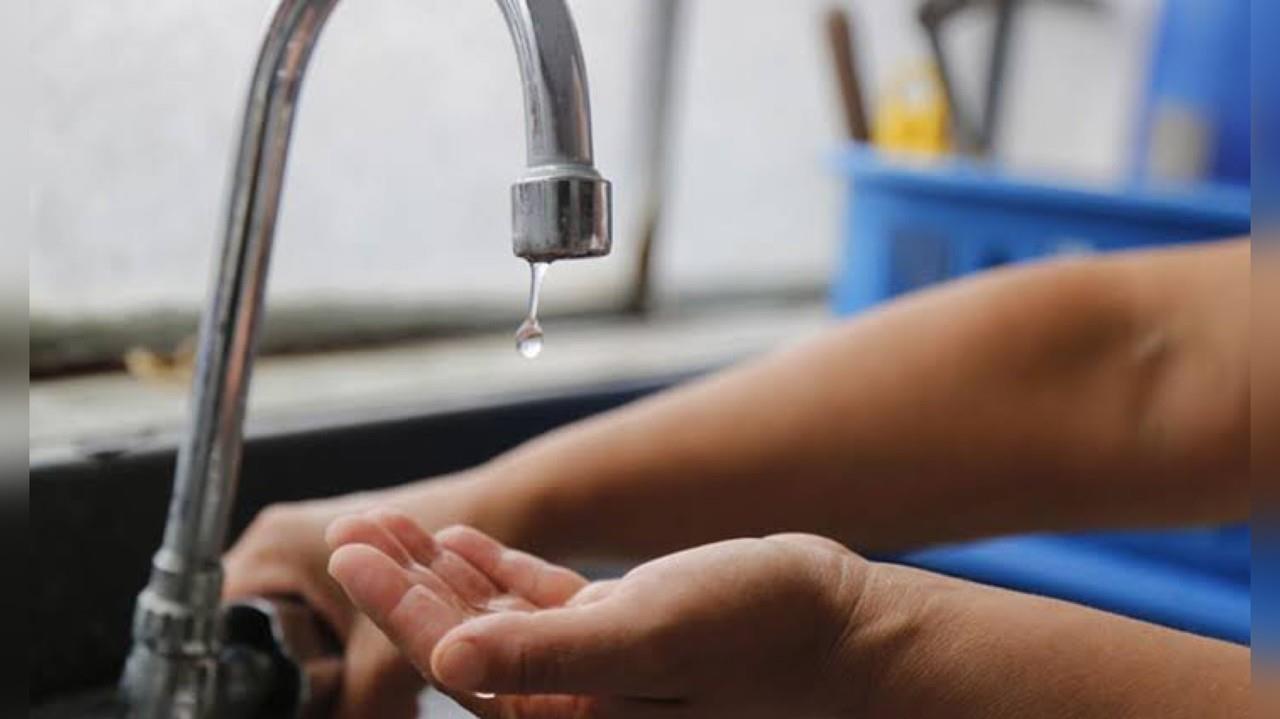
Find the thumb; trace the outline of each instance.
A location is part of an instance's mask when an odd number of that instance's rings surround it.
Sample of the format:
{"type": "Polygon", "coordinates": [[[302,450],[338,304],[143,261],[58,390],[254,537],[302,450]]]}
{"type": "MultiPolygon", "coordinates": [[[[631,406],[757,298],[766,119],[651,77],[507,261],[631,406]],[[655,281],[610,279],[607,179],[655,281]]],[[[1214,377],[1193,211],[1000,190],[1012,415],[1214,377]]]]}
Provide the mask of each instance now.
{"type": "Polygon", "coordinates": [[[366,619],[362,618],[346,649],[346,668],[334,715],[336,719],[363,719],[369,717],[392,719],[411,719],[418,715],[418,696],[425,687],[425,682],[392,643],[366,619]]]}
{"type": "Polygon", "coordinates": [[[654,632],[632,612],[625,611],[610,601],[585,606],[551,609],[528,613],[509,612],[484,616],[459,625],[444,636],[431,654],[431,669],[438,682],[456,691],[489,692],[504,694],[593,694],[656,699],[675,698],[663,668],[671,663],[659,650],[654,632]]]}

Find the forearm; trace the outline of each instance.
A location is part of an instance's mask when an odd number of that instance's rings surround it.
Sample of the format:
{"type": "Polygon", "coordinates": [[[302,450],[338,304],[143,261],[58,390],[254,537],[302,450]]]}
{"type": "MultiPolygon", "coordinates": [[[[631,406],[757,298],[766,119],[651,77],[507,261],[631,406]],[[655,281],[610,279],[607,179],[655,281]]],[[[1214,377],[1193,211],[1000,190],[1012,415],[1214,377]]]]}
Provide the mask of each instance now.
{"type": "Polygon", "coordinates": [[[831,676],[847,717],[931,717],[1000,719],[1004,717],[1156,717],[1164,719],[1250,716],[1250,654],[1247,648],[1190,635],[1066,603],[1004,591],[894,566],[875,565],[840,649],[831,676]]]}
{"type": "Polygon", "coordinates": [[[1247,488],[1234,480],[1211,493],[1204,485],[1237,473],[1244,480],[1247,446],[1232,437],[1242,415],[1247,429],[1248,353],[1207,351],[1197,299],[1224,289],[1240,264],[1247,284],[1247,248],[1205,250],[1139,263],[1132,259],[1078,262],[1015,270],[924,294],[846,324],[800,347],[548,435],[475,472],[476,522],[506,540],[556,557],[572,552],[641,558],[730,536],[758,536],[777,531],[808,531],[832,536],[862,550],[882,550],[1002,532],[1148,522],[1208,521],[1246,512],[1247,488]],[[1204,260],[1224,265],[1207,287],[1189,287],[1182,275],[1197,275],[1204,260]]]}

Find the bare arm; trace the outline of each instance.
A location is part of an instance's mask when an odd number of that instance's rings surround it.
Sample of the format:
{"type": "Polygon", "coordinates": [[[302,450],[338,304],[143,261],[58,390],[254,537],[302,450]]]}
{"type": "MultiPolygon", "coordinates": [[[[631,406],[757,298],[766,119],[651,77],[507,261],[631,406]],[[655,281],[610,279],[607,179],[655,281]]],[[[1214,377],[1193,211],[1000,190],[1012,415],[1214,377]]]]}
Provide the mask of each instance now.
{"type": "MultiPolygon", "coordinates": [[[[1249,245],[1234,244],[1013,269],[921,294],[837,327],[803,346],[550,434],[461,476],[418,483],[385,493],[278,506],[261,514],[225,559],[228,597],[296,593],[318,609],[344,641],[347,659],[339,716],[414,716],[420,679],[374,625],[354,610],[325,570],[329,556],[323,530],[339,515],[382,504],[396,505],[430,530],[457,523],[473,525],[510,544],[560,558],[576,555],[640,558],[727,538],[796,530],[822,534],[864,551],[891,550],[941,541],[1013,531],[1226,520],[1248,514],[1249,384],[1249,245]]],[[[1041,628],[1046,642],[1084,628],[1074,610],[1041,628]]],[[[1001,621],[1001,607],[965,626],[978,638],[1001,621]]],[[[1001,655],[1036,662],[1035,643],[997,647],[1001,655]]],[[[1133,624],[1113,629],[1107,618],[1097,639],[1118,641],[1133,624]]]]}
{"type": "Polygon", "coordinates": [[[1173,630],[1063,602],[997,589],[898,566],[874,565],[840,653],[845,715],[876,717],[1087,717],[1233,718],[1250,716],[1250,649],[1173,630]]]}
{"type": "MultiPolygon", "coordinates": [[[[926,292],[849,322],[800,347],[553,433],[492,462],[466,481],[474,523],[514,543],[559,557],[572,553],[633,557],[648,556],[727,537],[796,530],[825,534],[863,550],[895,549],[939,541],[1018,531],[1217,521],[1242,518],[1248,513],[1249,313],[1250,246],[1239,242],[1160,252],[1066,261],[1012,269],[926,292]]],[[[400,505],[410,511],[434,501],[429,485],[401,490],[400,505]]]]}

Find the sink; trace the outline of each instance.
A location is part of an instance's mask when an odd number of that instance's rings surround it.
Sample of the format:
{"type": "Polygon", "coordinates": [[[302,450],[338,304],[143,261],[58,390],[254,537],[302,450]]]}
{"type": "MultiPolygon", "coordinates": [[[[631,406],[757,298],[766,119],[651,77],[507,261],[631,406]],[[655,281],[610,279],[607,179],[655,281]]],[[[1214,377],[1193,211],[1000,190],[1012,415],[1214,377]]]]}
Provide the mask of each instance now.
{"type": "MultiPolygon", "coordinates": [[[[128,647],[133,601],[148,576],[151,555],[159,545],[169,496],[176,449],[162,448],[143,451],[105,452],[31,466],[30,503],[42,510],[31,514],[31,550],[35,566],[30,615],[39,641],[30,645],[29,694],[33,717],[111,717],[114,690],[128,647]]],[[[556,427],[622,405],[670,385],[685,377],[671,377],[456,410],[309,429],[248,438],[232,532],[238,534],[263,506],[278,502],[375,489],[472,467],[524,441],[556,427]]],[[[454,716],[458,709],[443,697],[426,697],[432,716],[454,716]]]]}
{"type": "Polygon", "coordinates": [[[43,705],[33,705],[29,717],[33,719],[118,719],[120,715],[116,700],[116,691],[114,687],[99,689],[73,694],[66,697],[51,700],[43,705]]]}

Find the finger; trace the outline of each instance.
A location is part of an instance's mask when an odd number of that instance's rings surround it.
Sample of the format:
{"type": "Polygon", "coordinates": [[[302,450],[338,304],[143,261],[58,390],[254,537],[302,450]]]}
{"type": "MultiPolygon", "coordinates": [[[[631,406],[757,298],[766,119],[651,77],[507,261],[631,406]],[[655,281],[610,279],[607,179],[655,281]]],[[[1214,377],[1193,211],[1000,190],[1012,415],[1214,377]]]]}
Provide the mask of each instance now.
{"type": "MultiPolygon", "coordinates": [[[[501,593],[499,587],[484,574],[469,562],[452,551],[444,549],[430,565],[430,569],[448,584],[462,600],[479,611],[487,609],[493,599],[501,593]]],[[[526,603],[527,609],[533,607],[526,603]]]]}
{"type": "Polygon", "coordinates": [[[412,581],[424,584],[444,598],[468,607],[483,608],[497,592],[497,587],[476,569],[450,552],[440,550],[432,539],[407,517],[391,510],[373,509],[358,515],[349,516],[335,522],[327,534],[335,547],[350,544],[366,544],[379,549],[407,570],[412,581]]]}
{"type": "Polygon", "coordinates": [[[432,536],[424,530],[410,517],[398,511],[384,508],[378,508],[368,512],[366,516],[384,528],[404,546],[415,561],[428,567],[438,556],[440,549],[432,536]]]}
{"type": "Polygon", "coordinates": [[[410,573],[373,548],[362,545],[348,545],[335,550],[329,570],[347,592],[356,606],[370,618],[424,676],[430,676],[430,656],[440,637],[469,618],[466,610],[450,600],[448,596],[410,578],[410,573]]]}
{"type": "Polygon", "coordinates": [[[567,606],[583,606],[604,600],[614,592],[621,581],[616,579],[590,583],[578,592],[567,602],[567,606]]]}
{"type": "Polygon", "coordinates": [[[418,714],[417,698],[427,682],[406,660],[396,647],[365,618],[366,624],[346,648],[346,668],[334,714],[337,719],[364,719],[368,717],[387,717],[393,719],[411,719],[418,714]]]}
{"type": "Polygon", "coordinates": [[[670,664],[659,654],[656,634],[637,620],[636,611],[615,602],[600,602],[586,606],[544,610],[537,612],[492,614],[466,622],[440,639],[431,658],[432,673],[440,683],[458,691],[479,691],[506,694],[591,694],[634,696],[649,698],[674,698],[665,668],[670,664]]]}
{"type": "Polygon", "coordinates": [[[480,571],[451,551],[446,551],[410,517],[397,511],[383,508],[369,511],[365,516],[379,525],[398,541],[418,564],[428,568],[448,585],[456,595],[466,603],[478,609],[486,607],[492,598],[499,593],[498,587],[480,571]]]}
{"type": "Polygon", "coordinates": [[[800,533],[780,533],[765,537],[769,541],[779,542],[792,545],[801,546],[823,551],[832,552],[844,555],[851,552],[846,546],[828,538],[810,534],[800,533]]]}
{"type": "Polygon", "coordinates": [[[353,612],[341,589],[326,577],[312,578],[289,566],[270,566],[263,568],[246,569],[227,560],[222,598],[225,603],[255,597],[300,596],[304,603],[316,611],[328,626],[343,642],[348,638],[352,622],[353,612]]]}
{"type": "Polygon", "coordinates": [[[531,612],[536,611],[540,608],[523,598],[510,594],[500,594],[489,601],[487,605],[487,613],[495,613],[507,611],[524,612],[531,612]]]}
{"type": "MultiPolygon", "coordinates": [[[[419,564],[408,555],[408,550],[367,513],[348,517],[333,524],[328,533],[337,549],[334,556],[347,547],[364,546],[384,555],[389,564],[396,565],[409,584],[421,584],[454,607],[472,614],[477,613],[495,591],[492,585],[472,567],[450,568],[449,564],[466,564],[456,557],[441,566],[439,556],[430,568],[419,564]],[[443,578],[435,568],[443,568],[449,579],[443,578]],[[472,576],[466,576],[463,570],[472,572],[472,576]],[[463,597],[462,592],[468,593],[470,597],[463,597]]],[[[344,589],[351,600],[359,605],[357,597],[351,591],[373,591],[367,587],[346,585],[344,589]]],[[[331,556],[330,574],[341,583],[345,584],[344,578],[333,574],[334,562],[331,556]]],[[[360,607],[367,615],[372,610],[360,607]]]]}
{"type": "Polygon", "coordinates": [[[329,525],[325,533],[325,540],[330,548],[335,549],[349,545],[361,544],[376,548],[401,566],[408,566],[413,560],[409,552],[401,542],[384,527],[367,514],[341,516],[329,525]]]}
{"type": "Polygon", "coordinates": [[[361,543],[342,545],[331,555],[329,573],[342,587],[355,606],[381,626],[384,620],[414,586],[404,568],[383,552],[371,546],[361,543]]]}
{"type": "Polygon", "coordinates": [[[562,605],[587,585],[587,581],[575,572],[522,552],[508,548],[483,533],[469,527],[452,527],[437,534],[439,543],[467,560],[483,572],[503,590],[519,595],[542,607],[552,607],[562,605]]]}

